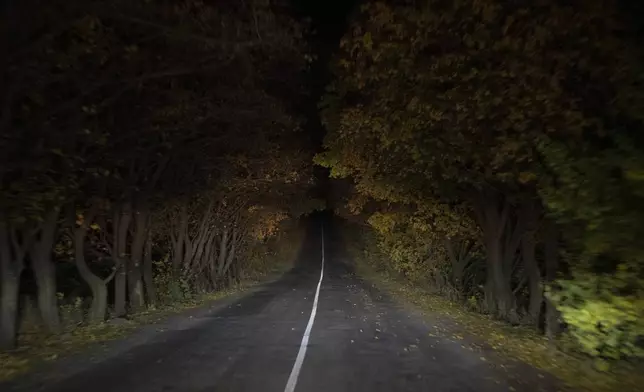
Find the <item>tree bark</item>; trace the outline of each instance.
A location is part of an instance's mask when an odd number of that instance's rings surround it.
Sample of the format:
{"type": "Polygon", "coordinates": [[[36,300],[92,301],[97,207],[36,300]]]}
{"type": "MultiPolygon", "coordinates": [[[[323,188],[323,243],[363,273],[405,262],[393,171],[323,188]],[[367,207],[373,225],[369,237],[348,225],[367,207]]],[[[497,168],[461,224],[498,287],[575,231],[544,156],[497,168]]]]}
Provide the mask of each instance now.
{"type": "Polygon", "coordinates": [[[224,227],[221,239],[219,248],[218,261],[217,275],[222,276],[225,271],[224,269],[227,258],[228,244],[228,229],[224,227]]]}
{"type": "Polygon", "coordinates": [[[173,256],[172,262],[173,268],[173,272],[177,277],[180,276],[181,268],[183,263],[185,242],[185,238],[187,234],[188,216],[187,206],[182,203],[179,213],[179,221],[178,232],[174,235],[174,228],[172,231],[173,256]]]}
{"type": "Polygon", "coordinates": [[[14,348],[16,344],[17,324],[18,295],[19,287],[19,275],[3,266],[0,271],[2,274],[2,286],[0,292],[2,300],[0,304],[0,349],[5,350],[14,348]]]}
{"type": "Polygon", "coordinates": [[[515,305],[514,295],[513,295],[510,284],[510,278],[506,275],[504,267],[504,261],[501,246],[501,241],[495,240],[488,240],[487,245],[488,269],[488,279],[490,282],[493,298],[492,302],[498,316],[509,321],[514,317],[515,305]]]}
{"type": "Polygon", "coordinates": [[[114,215],[114,255],[117,268],[114,280],[114,312],[116,317],[121,317],[126,314],[127,284],[127,271],[128,267],[127,246],[127,235],[132,215],[129,205],[126,203],[114,215]]]}
{"type": "MultiPolygon", "coordinates": [[[[556,279],[559,266],[558,241],[559,238],[557,226],[548,219],[544,238],[545,242],[545,280],[548,285],[553,285],[556,279]]],[[[546,309],[545,324],[546,336],[552,341],[559,336],[561,331],[560,324],[560,314],[552,300],[546,299],[546,309]]]]}
{"type": "Polygon", "coordinates": [[[213,228],[210,233],[208,240],[205,247],[203,256],[204,258],[204,275],[207,275],[207,279],[210,289],[214,289],[216,282],[216,275],[214,271],[216,271],[215,259],[214,255],[216,246],[215,247],[216,237],[216,232],[213,228]]]}
{"type": "Polygon", "coordinates": [[[541,274],[535,255],[536,246],[535,239],[535,235],[534,231],[530,231],[525,234],[522,240],[522,256],[527,277],[530,296],[528,313],[531,320],[535,327],[538,327],[541,313],[541,307],[543,300],[543,287],[541,281],[541,274]]]}
{"type": "Polygon", "coordinates": [[[450,261],[452,277],[454,282],[453,282],[456,287],[460,287],[460,283],[462,280],[462,270],[460,267],[459,259],[452,240],[448,238],[444,238],[443,243],[448,257],[450,261]]]}
{"type": "Polygon", "coordinates": [[[58,333],[61,329],[60,318],[58,308],[56,292],[56,275],[55,266],[51,258],[57,226],[57,222],[59,215],[59,209],[53,209],[46,214],[40,228],[40,236],[31,248],[31,259],[36,281],[38,288],[37,296],[39,309],[43,323],[48,330],[53,333],[58,333]]]}
{"type": "Polygon", "coordinates": [[[508,223],[510,219],[511,207],[502,194],[494,191],[483,191],[476,202],[475,207],[479,224],[483,232],[483,243],[485,244],[487,260],[487,275],[485,289],[485,299],[489,311],[501,318],[512,322],[516,322],[516,304],[510,283],[511,277],[507,270],[508,258],[512,252],[511,248],[516,241],[507,238],[516,233],[508,229],[508,223]]]}
{"type": "Polygon", "coordinates": [[[238,235],[237,237],[238,232],[236,228],[233,228],[233,230],[230,243],[230,248],[227,253],[227,256],[224,268],[224,272],[228,271],[233,261],[236,254],[236,250],[238,239],[239,241],[238,235]]]}
{"type": "Polygon", "coordinates": [[[91,271],[86,262],[84,251],[84,243],[88,224],[93,218],[91,211],[86,218],[86,221],[79,227],[74,229],[74,248],[75,262],[80,275],[90,288],[92,295],[92,303],[88,317],[90,323],[98,323],[104,321],[107,308],[107,289],[105,281],[91,271]]]}
{"type": "Polygon", "coordinates": [[[184,266],[188,275],[193,276],[198,273],[201,267],[202,257],[206,242],[212,230],[209,226],[212,213],[212,208],[215,202],[211,200],[205,210],[203,211],[200,222],[197,229],[196,235],[192,238],[186,237],[186,250],[184,258],[184,266]]]}
{"type": "Polygon", "coordinates": [[[156,288],[154,282],[153,272],[152,257],[152,241],[149,231],[147,238],[145,242],[145,248],[143,262],[143,279],[145,286],[146,293],[148,302],[151,305],[155,305],[158,301],[156,292],[156,288]]]}
{"type": "Polygon", "coordinates": [[[148,229],[148,214],[147,209],[143,208],[135,212],[134,217],[134,231],[131,245],[130,260],[128,264],[128,284],[130,304],[133,311],[138,311],[145,306],[142,277],[142,270],[144,247],[148,229]]]}
{"type": "Polygon", "coordinates": [[[24,267],[22,259],[15,259],[12,254],[10,232],[7,223],[2,220],[0,223],[0,315],[0,349],[4,350],[14,348],[16,344],[19,286],[20,276],[24,267]]]}
{"type": "Polygon", "coordinates": [[[464,300],[465,290],[464,279],[465,275],[465,271],[471,259],[472,242],[467,240],[458,239],[455,241],[446,237],[443,242],[451,263],[452,282],[458,292],[459,298],[464,300]]]}

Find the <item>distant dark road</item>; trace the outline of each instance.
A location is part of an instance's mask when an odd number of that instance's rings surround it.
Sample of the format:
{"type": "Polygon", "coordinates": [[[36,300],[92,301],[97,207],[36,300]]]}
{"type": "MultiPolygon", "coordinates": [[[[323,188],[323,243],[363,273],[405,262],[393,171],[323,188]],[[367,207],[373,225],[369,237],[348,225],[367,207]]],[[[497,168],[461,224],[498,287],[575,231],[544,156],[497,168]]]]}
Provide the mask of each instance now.
{"type": "MultiPolygon", "coordinates": [[[[428,335],[432,326],[406,311],[355,277],[343,255],[343,247],[330,228],[326,229],[325,267],[315,316],[306,351],[301,346],[304,334],[310,319],[322,262],[322,227],[313,227],[309,232],[296,268],[282,278],[219,310],[202,314],[182,327],[180,323],[167,332],[158,333],[153,339],[56,382],[48,382],[46,386],[31,384],[27,390],[54,392],[196,392],[253,391],[280,392],[293,390],[307,392],[442,391],[544,391],[537,381],[510,385],[506,374],[481,358],[481,354],[462,347],[460,343],[428,335]]],[[[12,387],[3,390],[26,390],[12,387]]]]}

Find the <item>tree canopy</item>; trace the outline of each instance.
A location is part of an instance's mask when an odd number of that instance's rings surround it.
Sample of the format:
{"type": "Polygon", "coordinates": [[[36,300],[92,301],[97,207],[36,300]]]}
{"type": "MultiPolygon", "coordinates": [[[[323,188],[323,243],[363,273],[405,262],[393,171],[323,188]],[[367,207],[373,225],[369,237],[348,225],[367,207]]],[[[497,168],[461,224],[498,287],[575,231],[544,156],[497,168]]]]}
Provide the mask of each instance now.
{"type": "Polygon", "coordinates": [[[284,222],[316,207],[309,195],[314,180],[310,162],[313,150],[297,110],[305,74],[311,58],[302,34],[306,26],[290,18],[285,2],[258,0],[231,2],[182,0],[178,2],[120,1],[27,1],[9,4],[2,18],[3,35],[13,37],[3,51],[2,120],[0,130],[0,254],[2,296],[1,346],[15,345],[18,293],[24,270],[33,271],[38,287],[38,306],[46,326],[53,331],[61,329],[57,306],[56,269],[72,261],[92,295],[87,320],[100,323],[107,315],[118,316],[158,302],[163,290],[174,299],[201,291],[218,289],[241,277],[252,256],[284,227],[284,222]],[[108,285],[113,285],[114,302],[108,301],[108,285]],[[158,287],[161,280],[172,287],[158,287]],[[172,279],[160,279],[167,271],[172,279]]]}
{"type": "MultiPolygon", "coordinates": [[[[429,1],[367,2],[353,20],[333,64],[335,78],[320,106],[328,131],[324,150],[315,161],[331,169],[332,176],[352,178],[358,193],[381,203],[368,221],[377,229],[386,248],[410,248],[407,242],[426,243],[433,238],[440,239],[414,263],[439,265],[457,256],[453,249],[484,250],[484,267],[474,270],[486,273],[480,297],[485,311],[516,323],[525,320],[540,324],[544,285],[550,284],[564,266],[597,274],[614,272],[619,265],[642,264],[640,251],[641,178],[643,93],[641,56],[631,40],[634,28],[613,1],[538,1],[525,3],[490,0],[464,0],[451,2],[429,1]],[[405,231],[394,237],[393,226],[405,231]],[[565,249],[564,264],[558,262],[561,253],[565,249]]],[[[641,325],[617,321],[607,313],[592,333],[602,334],[600,324],[642,331],[641,325]]],[[[635,292],[611,287],[611,294],[632,299],[635,292]]],[[[564,312],[565,321],[573,328],[584,323],[564,312]]],[[[459,270],[456,284],[463,285],[458,261],[448,268],[459,270]]],[[[550,325],[554,328],[557,310],[549,308],[550,325]]],[[[467,292],[478,295],[474,277],[467,292]]],[[[574,280],[562,289],[585,283],[574,280]]],[[[574,306],[584,310],[583,297],[574,306]]],[[[635,312],[639,314],[644,310],[637,304],[635,312]]]]}

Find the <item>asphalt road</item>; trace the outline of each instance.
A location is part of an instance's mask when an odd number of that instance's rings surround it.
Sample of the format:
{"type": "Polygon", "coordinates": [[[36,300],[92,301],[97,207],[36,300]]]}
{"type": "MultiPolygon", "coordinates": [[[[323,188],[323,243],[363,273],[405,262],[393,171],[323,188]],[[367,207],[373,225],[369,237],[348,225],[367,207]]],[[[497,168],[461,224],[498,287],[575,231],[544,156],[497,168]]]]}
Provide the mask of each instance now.
{"type": "Polygon", "coordinates": [[[292,390],[305,392],[444,391],[531,391],[552,390],[542,376],[530,368],[517,368],[519,383],[505,369],[494,365],[479,352],[464,348],[462,343],[430,335],[433,326],[427,320],[407,310],[355,276],[341,244],[330,226],[325,231],[324,274],[306,352],[301,354],[303,336],[309,324],[322,265],[322,226],[314,225],[310,229],[296,267],[282,278],[218,310],[197,315],[152,339],[59,380],[31,384],[27,390],[53,392],[91,391],[96,392],[252,392],[288,392],[287,383],[290,377],[292,390]],[[301,368],[293,369],[300,352],[301,368]]]}

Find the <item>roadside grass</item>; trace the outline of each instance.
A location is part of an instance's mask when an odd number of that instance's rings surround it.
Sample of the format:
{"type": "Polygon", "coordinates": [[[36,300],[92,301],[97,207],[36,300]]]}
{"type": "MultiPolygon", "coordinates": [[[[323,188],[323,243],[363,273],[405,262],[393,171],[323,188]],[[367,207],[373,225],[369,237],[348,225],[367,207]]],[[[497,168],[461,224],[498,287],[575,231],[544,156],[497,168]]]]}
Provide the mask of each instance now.
{"type": "Polygon", "coordinates": [[[48,362],[87,350],[89,345],[103,344],[117,339],[126,337],[145,325],[160,323],[169,317],[206,304],[213,301],[225,298],[249,289],[265,281],[282,274],[289,268],[280,267],[264,273],[256,273],[242,282],[216,292],[202,294],[191,299],[169,305],[162,305],[137,313],[128,316],[127,320],[120,320],[117,324],[109,321],[94,325],[71,325],[66,327],[63,333],[54,335],[45,333],[42,329],[35,327],[26,327],[18,337],[18,348],[10,351],[0,352],[0,382],[7,381],[48,362]]]}
{"type": "Polygon", "coordinates": [[[549,343],[547,339],[529,327],[521,326],[513,326],[485,315],[467,310],[464,306],[450,301],[383,271],[377,271],[365,262],[357,262],[356,273],[363,278],[403,302],[409,303],[420,309],[424,315],[441,318],[443,317],[457,325],[456,331],[450,331],[455,339],[462,338],[453,334],[468,334],[493,349],[504,357],[520,361],[550,374],[562,381],[566,386],[579,391],[604,392],[629,391],[644,391],[644,368],[640,365],[636,365],[623,362],[614,364],[609,371],[602,372],[595,369],[589,358],[569,350],[563,350],[557,347],[565,347],[565,342],[558,342],[556,346],[549,343]]]}

